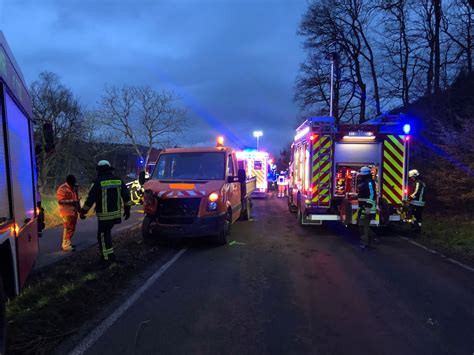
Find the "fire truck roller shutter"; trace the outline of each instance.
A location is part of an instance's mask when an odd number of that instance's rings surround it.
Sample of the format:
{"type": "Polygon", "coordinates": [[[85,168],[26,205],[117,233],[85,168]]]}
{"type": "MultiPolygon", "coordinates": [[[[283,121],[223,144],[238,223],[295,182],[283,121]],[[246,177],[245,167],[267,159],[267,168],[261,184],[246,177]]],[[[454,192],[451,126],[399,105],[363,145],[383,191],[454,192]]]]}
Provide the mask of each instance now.
{"type": "Polygon", "coordinates": [[[331,177],[332,173],[332,161],[331,157],[332,141],[331,136],[327,135],[320,136],[322,137],[316,136],[314,137],[312,149],[312,184],[313,188],[312,195],[312,202],[317,203],[321,206],[330,206],[331,177]]]}
{"type": "Polygon", "coordinates": [[[356,163],[370,165],[374,164],[376,165],[380,165],[381,155],[381,143],[335,143],[335,156],[334,160],[336,164],[339,163],[356,163]]]}
{"type": "Polygon", "coordinates": [[[383,158],[382,195],[392,206],[399,206],[402,204],[403,192],[403,179],[404,167],[403,163],[404,159],[404,135],[388,135],[384,141],[383,158]]]}

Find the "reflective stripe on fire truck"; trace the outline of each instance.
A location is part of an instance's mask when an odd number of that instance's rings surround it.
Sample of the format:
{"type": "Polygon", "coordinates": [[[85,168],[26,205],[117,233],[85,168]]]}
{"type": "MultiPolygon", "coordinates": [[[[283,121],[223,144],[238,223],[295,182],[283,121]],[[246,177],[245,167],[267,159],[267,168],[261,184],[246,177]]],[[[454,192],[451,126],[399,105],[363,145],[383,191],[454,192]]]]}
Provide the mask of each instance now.
{"type": "Polygon", "coordinates": [[[267,189],[266,176],[266,169],[261,169],[263,170],[253,170],[254,175],[255,173],[256,179],[256,187],[258,188],[262,188],[267,189]]]}
{"type": "Polygon", "coordinates": [[[384,141],[383,156],[382,197],[386,199],[391,205],[401,205],[403,196],[404,148],[404,135],[388,135],[384,141]]]}
{"type": "Polygon", "coordinates": [[[313,188],[312,193],[312,203],[319,203],[320,206],[329,206],[331,196],[330,191],[332,160],[330,154],[324,154],[324,152],[330,152],[332,143],[331,137],[327,135],[321,136],[314,136],[313,144],[312,171],[313,174],[312,181],[313,188]]]}

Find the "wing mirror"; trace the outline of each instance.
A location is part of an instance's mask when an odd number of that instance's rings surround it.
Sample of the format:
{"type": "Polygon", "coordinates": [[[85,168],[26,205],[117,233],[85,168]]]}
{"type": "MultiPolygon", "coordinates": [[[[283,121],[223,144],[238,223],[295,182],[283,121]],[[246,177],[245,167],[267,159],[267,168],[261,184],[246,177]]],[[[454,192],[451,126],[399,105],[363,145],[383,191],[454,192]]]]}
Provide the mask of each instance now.
{"type": "Polygon", "coordinates": [[[50,153],[55,151],[55,147],[54,136],[53,127],[52,123],[49,122],[45,122],[42,127],[43,131],[44,140],[45,144],[44,149],[46,153],[50,153]]]}
{"type": "Polygon", "coordinates": [[[146,175],[145,171],[140,171],[139,173],[138,180],[140,184],[140,185],[144,185],[146,181],[146,175]]]}
{"type": "Polygon", "coordinates": [[[246,173],[244,169],[239,169],[238,172],[238,181],[241,183],[245,183],[246,181],[246,173]]]}

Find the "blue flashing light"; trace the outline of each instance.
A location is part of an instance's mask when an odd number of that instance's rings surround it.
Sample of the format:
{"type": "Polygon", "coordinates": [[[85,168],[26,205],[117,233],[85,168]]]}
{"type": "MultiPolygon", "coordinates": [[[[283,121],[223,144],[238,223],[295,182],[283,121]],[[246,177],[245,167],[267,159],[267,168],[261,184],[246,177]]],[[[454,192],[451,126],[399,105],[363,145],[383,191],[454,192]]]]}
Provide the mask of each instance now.
{"type": "Polygon", "coordinates": [[[411,129],[411,125],[409,124],[405,124],[403,127],[403,129],[404,133],[408,135],[410,133],[411,129]]]}
{"type": "Polygon", "coordinates": [[[140,164],[144,164],[144,159],[140,159],[139,162],[140,164]]]}

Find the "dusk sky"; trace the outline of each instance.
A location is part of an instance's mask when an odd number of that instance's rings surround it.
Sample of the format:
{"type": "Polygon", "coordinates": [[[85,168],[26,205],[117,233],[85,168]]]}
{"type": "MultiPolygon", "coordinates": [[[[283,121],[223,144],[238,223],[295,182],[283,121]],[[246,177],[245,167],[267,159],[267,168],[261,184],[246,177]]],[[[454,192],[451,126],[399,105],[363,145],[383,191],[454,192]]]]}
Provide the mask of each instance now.
{"type": "Polygon", "coordinates": [[[265,132],[260,144],[275,153],[293,138],[298,107],[292,102],[295,77],[300,63],[304,57],[300,39],[296,34],[298,24],[307,6],[306,0],[107,0],[0,0],[0,28],[4,33],[28,83],[36,79],[41,71],[47,70],[59,74],[64,84],[70,87],[88,108],[94,108],[106,83],[120,86],[124,84],[149,85],[157,89],[171,89],[179,95],[188,109],[189,129],[179,144],[213,145],[216,135],[221,132],[229,138],[236,137],[234,142],[249,146],[254,145],[253,130],[259,129],[265,132]]]}

